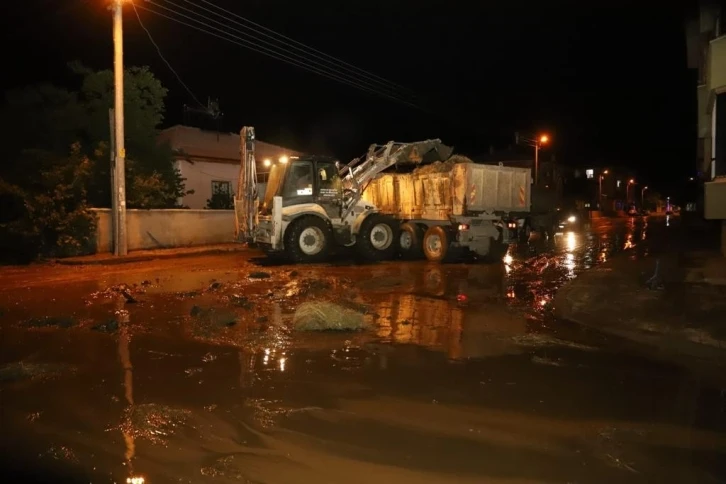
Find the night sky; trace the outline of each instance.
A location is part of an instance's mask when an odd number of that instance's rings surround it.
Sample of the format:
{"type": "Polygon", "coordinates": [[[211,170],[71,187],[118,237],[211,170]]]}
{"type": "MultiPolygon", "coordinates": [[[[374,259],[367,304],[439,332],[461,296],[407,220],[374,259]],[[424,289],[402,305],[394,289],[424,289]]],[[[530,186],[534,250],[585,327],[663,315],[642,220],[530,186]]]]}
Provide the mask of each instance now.
{"type": "MultiPolygon", "coordinates": [[[[512,144],[515,130],[548,132],[555,142],[548,152],[569,165],[628,165],[638,169],[642,182],[667,186],[691,176],[695,155],[695,75],[686,68],[684,31],[685,4],[658,2],[583,1],[579,2],[458,2],[358,0],[338,1],[210,0],[215,4],[401,86],[366,85],[379,93],[364,92],[178,24],[140,9],[140,17],[172,66],[201,103],[216,97],[224,114],[223,131],[238,131],[242,125],[255,125],[260,139],[312,152],[326,152],[346,159],[362,154],[370,143],[438,137],[461,152],[473,155],[512,144]]],[[[28,0],[12,3],[3,16],[5,72],[2,77],[3,89],[39,81],[72,82],[65,64],[77,59],[94,68],[112,68],[111,17],[105,0],[28,0]]],[[[195,101],[160,58],[129,5],[125,7],[126,65],[149,65],[169,90],[166,125],[182,123],[184,103],[194,107],[195,101]]],[[[198,15],[213,16],[200,8],[214,8],[202,0],[153,0],[156,5],[137,0],[137,4],[173,16],[160,5],[222,28],[198,15]]],[[[228,15],[215,18],[231,28],[242,28],[228,15]]],[[[320,60],[308,56],[302,63],[321,69],[320,60]]],[[[276,45],[282,55],[295,56],[289,47],[276,45]]],[[[352,81],[363,85],[371,80],[355,75],[352,81]]],[[[270,39],[258,36],[255,42],[261,45],[270,39]]]]}

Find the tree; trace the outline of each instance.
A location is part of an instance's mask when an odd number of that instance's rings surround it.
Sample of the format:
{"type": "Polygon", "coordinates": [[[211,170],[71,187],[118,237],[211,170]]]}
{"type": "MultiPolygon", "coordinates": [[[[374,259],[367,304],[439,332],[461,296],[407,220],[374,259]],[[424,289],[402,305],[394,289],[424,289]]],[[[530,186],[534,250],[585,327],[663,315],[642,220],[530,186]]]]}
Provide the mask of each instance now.
{"type": "MultiPolygon", "coordinates": [[[[172,151],[168,145],[161,145],[157,142],[158,128],[164,118],[164,100],[168,91],[147,67],[132,67],[125,70],[124,83],[125,136],[127,156],[126,174],[127,178],[127,203],[130,208],[176,208],[179,199],[189,192],[185,191],[184,180],[173,164],[172,151]]],[[[113,71],[107,70],[94,72],[76,63],[72,67],[73,71],[83,76],[79,97],[85,107],[88,124],[86,135],[91,145],[97,140],[110,140],[110,128],[108,120],[109,109],[113,107],[114,95],[113,71]]],[[[100,184],[94,187],[92,203],[105,206],[110,204],[109,164],[98,164],[95,179],[100,184]]]]}
{"type": "MultiPolygon", "coordinates": [[[[0,202],[3,208],[0,226],[0,258],[27,262],[39,254],[62,256],[92,252],[95,239],[95,218],[89,207],[110,207],[110,144],[109,109],[113,104],[113,76],[110,70],[95,72],[75,63],[71,70],[82,78],[78,90],[69,90],[47,84],[40,84],[8,92],[0,113],[0,138],[6,151],[0,162],[0,202]]],[[[163,118],[165,89],[146,67],[128,69],[125,73],[126,152],[127,204],[130,208],[173,208],[186,192],[183,179],[174,164],[170,147],[157,144],[157,129],[163,118]]]]}
{"type": "Polygon", "coordinates": [[[82,153],[80,144],[75,143],[67,156],[57,157],[47,152],[37,151],[33,153],[42,168],[37,173],[33,184],[25,189],[0,179],[0,200],[8,210],[0,220],[0,242],[2,249],[0,256],[4,261],[28,262],[41,254],[52,256],[68,256],[89,253],[95,251],[95,238],[96,220],[87,203],[86,187],[91,176],[92,161],[82,153]]]}
{"type": "MultiPolygon", "coordinates": [[[[4,126],[10,126],[4,137],[9,156],[0,167],[0,176],[23,187],[32,180],[36,167],[28,164],[28,150],[46,151],[59,156],[66,156],[71,145],[77,143],[92,163],[92,170],[87,189],[88,203],[96,207],[110,207],[110,142],[109,109],[113,107],[114,95],[113,71],[93,71],[76,62],[70,65],[73,73],[80,76],[80,86],[77,91],[70,91],[47,84],[27,87],[6,93],[6,104],[0,116],[4,126]]],[[[127,183],[127,205],[131,208],[172,208],[177,206],[178,200],[186,194],[184,180],[174,165],[171,148],[157,143],[158,127],[163,120],[164,101],[167,91],[146,67],[132,67],[125,70],[124,83],[125,137],[127,157],[126,173],[127,183]],[[159,194],[150,193],[158,188],[159,194]]]]}

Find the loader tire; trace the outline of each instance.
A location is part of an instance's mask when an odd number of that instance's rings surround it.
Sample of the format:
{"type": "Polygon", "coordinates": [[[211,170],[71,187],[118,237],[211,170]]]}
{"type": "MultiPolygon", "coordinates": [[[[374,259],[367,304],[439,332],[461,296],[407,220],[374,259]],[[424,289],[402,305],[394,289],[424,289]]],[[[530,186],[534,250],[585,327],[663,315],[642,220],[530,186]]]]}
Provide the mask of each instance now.
{"type": "Polygon", "coordinates": [[[359,255],[365,260],[374,262],[393,259],[395,255],[397,247],[397,242],[399,235],[398,223],[395,219],[379,214],[370,214],[363,222],[357,235],[356,248],[359,255]]]}
{"type": "Polygon", "coordinates": [[[285,251],[292,262],[299,263],[313,263],[325,261],[329,256],[333,239],[331,230],[326,222],[322,219],[316,216],[305,216],[296,220],[287,228],[284,241],[285,251]]]}
{"type": "Polygon", "coordinates": [[[407,222],[401,225],[398,240],[398,252],[403,259],[410,260],[420,259],[424,257],[423,248],[423,238],[425,231],[425,229],[411,222],[407,222]]]}

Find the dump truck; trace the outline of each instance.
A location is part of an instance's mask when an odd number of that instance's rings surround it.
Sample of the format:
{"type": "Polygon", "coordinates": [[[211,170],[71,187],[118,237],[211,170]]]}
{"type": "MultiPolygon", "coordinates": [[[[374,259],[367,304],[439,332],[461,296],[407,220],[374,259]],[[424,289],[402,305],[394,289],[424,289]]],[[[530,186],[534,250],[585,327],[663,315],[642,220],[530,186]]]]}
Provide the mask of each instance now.
{"type": "Polygon", "coordinates": [[[413,259],[423,257],[431,261],[443,261],[455,259],[463,252],[470,251],[482,257],[503,255],[512,235],[515,221],[529,211],[530,201],[530,170],[526,169],[476,164],[463,157],[454,157],[444,163],[439,163],[418,169],[409,174],[381,174],[364,191],[363,198],[382,213],[391,216],[400,222],[399,253],[405,258],[413,259]]]}
{"type": "Polygon", "coordinates": [[[451,161],[452,149],[436,139],[410,143],[391,142],[371,145],[367,153],[345,165],[332,158],[316,156],[286,157],[271,166],[264,197],[258,202],[254,153],[254,128],[246,127],[240,132],[242,164],[235,203],[237,241],[254,244],[270,255],[284,255],[294,262],[318,262],[326,260],[336,247],[351,247],[364,259],[375,261],[391,259],[400,254],[407,258],[423,257],[440,262],[451,260],[467,249],[481,256],[490,255],[495,248],[502,250],[509,241],[507,226],[530,209],[530,170],[451,161]],[[393,167],[415,169],[408,173],[383,173],[393,167]]]}

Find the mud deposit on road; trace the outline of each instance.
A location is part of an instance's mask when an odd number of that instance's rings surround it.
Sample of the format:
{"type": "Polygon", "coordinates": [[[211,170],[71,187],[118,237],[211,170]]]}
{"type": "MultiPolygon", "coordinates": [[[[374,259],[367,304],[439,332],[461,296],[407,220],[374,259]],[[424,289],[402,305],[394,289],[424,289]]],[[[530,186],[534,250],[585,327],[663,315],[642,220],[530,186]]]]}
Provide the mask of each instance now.
{"type": "Polygon", "coordinates": [[[6,469],[53,474],[55,482],[124,482],[128,477],[143,476],[147,483],[178,482],[290,483],[447,482],[716,482],[724,476],[726,420],[719,390],[703,386],[692,374],[625,353],[617,341],[551,319],[551,298],[559,284],[640,237],[639,227],[602,225],[583,232],[512,248],[503,265],[440,265],[419,262],[370,265],[260,266],[251,257],[235,254],[87,270],[53,269],[44,281],[42,272],[13,273],[1,297],[0,384],[3,465],[6,469]],[[297,331],[295,313],[309,304],[335,305],[335,310],[361,319],[356,331],[297,331]]]}

